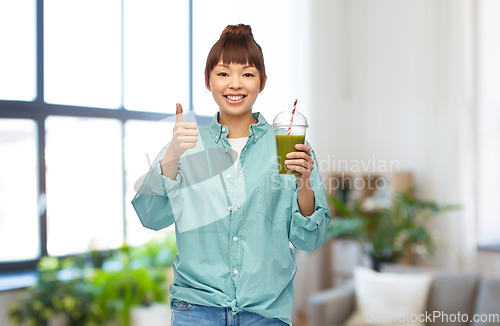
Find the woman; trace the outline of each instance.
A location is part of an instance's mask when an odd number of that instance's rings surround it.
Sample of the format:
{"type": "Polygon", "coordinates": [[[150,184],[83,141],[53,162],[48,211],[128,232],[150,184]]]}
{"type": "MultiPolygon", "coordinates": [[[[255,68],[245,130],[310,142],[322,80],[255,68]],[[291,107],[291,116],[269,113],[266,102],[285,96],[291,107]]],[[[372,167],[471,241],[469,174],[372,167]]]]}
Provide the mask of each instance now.
{"type": "Polygon", "coordinates": [[[276,155],[274,131],[260,112],[252,112],[253,105],[267,80],[262,50],[253,37],[250,25],[228,25],[208,55],[205,72],[206,86],[219,106],[219,110],[208,125],[197,128],[196,123],[182,121],[182,107],[177,103],[176,120],[172,140],[160,152],[132,203],[143,225],[156,231],[175,223],[178,253],[173,262],[174,280],[170,287],[173,326],[190,325],[290,325],[293,311],[293,281],[296,270],[295,254],[289,244],[300,250],[315,250],[324,242],[330,215],[322,182],[318,172],[315,154],[308,143],[296,146],[297,151],[287,154],[287,166],[301,175],[279,175],[275,159],[276,155]]]}

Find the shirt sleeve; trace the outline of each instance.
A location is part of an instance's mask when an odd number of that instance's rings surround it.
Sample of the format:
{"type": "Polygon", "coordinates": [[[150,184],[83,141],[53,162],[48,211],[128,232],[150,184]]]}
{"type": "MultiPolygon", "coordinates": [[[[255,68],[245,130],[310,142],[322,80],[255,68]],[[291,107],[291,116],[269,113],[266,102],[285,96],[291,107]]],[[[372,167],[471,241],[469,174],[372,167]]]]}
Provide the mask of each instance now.
{"type": "Polygon", "coordinates": [[[162,175],[160,164],[168,147],[168,143],[160,152],[154,161],[149,171],[146,175],[139,189],[131,202],[141,222],[144,227],[158,231],[169,226],[176,221],[182,212],[183,200],[180,192],[183,182],[183,175],[181,163],[179,163],[176,176],[174,180],[162,175]]]}
{"type": "MultiPolygon", "coordinates": [[[[311,155],[314,160],[314,168],[311,174],[310,181],[314,192],[315,204],[314,213],[310,216],[305,216],[301,214],[298,203],[298,186],[296,185],[293,197],[292,206],[292,214],[289,237],[289,240],[296,249],[306,251],[311,251],[317,249],[324,241],[326,237],[326,233],[331,217],[322,180],[318,170],[317,160],[314,152],[311,146],[311,155]]],[[[310,145],[306,140],[306,145],[310,145]]]]}

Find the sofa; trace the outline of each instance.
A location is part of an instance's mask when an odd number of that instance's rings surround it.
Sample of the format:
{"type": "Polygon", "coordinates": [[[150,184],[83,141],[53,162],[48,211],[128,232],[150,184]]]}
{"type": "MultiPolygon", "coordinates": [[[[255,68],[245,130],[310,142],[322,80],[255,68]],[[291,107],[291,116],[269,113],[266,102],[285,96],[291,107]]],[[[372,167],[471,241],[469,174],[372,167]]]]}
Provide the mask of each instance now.
{"type": "MultiPolygon", "coordinates": [[[[500,313],[500,279],[482,277],[480,274],[455,272],[422,267],[393,264],[382,264],[380,273],[431,273],[433,277],[428,293],[426,305],[426,312],[431,314],[436,311],[440,313],[449,315],[458,313],[467,315],[467,321],[447,321],[443,318],[437,318],[432,321],[426,320],[422,325],[451,326],[473,326],[500,325],[499,317],[500,313]],[[471,320],[477,314],[478,321],[471,320]]],[[[307,299],[307,312],[308,326],[343,326],[355,309],[356,295],[355,282],[352,280],[343,285],[311,294],[307,299]]],[[[366,325],[374,326],[372,322],[366,321],[366,325]]],[[[397,325],[392,322],[386,325],[397,325]]]]}

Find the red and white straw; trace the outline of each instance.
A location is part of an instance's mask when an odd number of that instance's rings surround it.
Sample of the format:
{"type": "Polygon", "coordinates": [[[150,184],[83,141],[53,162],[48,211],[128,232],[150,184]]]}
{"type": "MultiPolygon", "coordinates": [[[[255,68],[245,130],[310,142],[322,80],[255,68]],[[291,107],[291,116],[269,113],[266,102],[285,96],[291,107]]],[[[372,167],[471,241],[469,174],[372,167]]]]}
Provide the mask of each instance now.
{"type": "Polygon", "coordinates": [[[296,98],[294,104],[291,117],[288,129],[287,135],[290,135],[291,128],[293,120],[296,107],[297,101],[297,100],[296,98]]]}

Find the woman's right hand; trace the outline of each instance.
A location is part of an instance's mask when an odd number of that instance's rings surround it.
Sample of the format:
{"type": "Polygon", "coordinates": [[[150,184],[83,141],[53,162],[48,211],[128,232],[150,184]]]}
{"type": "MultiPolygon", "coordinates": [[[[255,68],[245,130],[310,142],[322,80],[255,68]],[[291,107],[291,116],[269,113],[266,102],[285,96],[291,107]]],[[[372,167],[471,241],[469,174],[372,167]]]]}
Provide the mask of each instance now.
{"type": "Polygon", "coordinates": [[[179,158],[187,149],[194,148],[198,139],[199,132],[197,129],[197,124],[194,122],[183,122],[183,115],[182,117],[183,109],[181,104],[177,103],[176,112],[176,122],[173,131],[173,136],[171,141],[167,149],[175,158],[179,158]]]}

